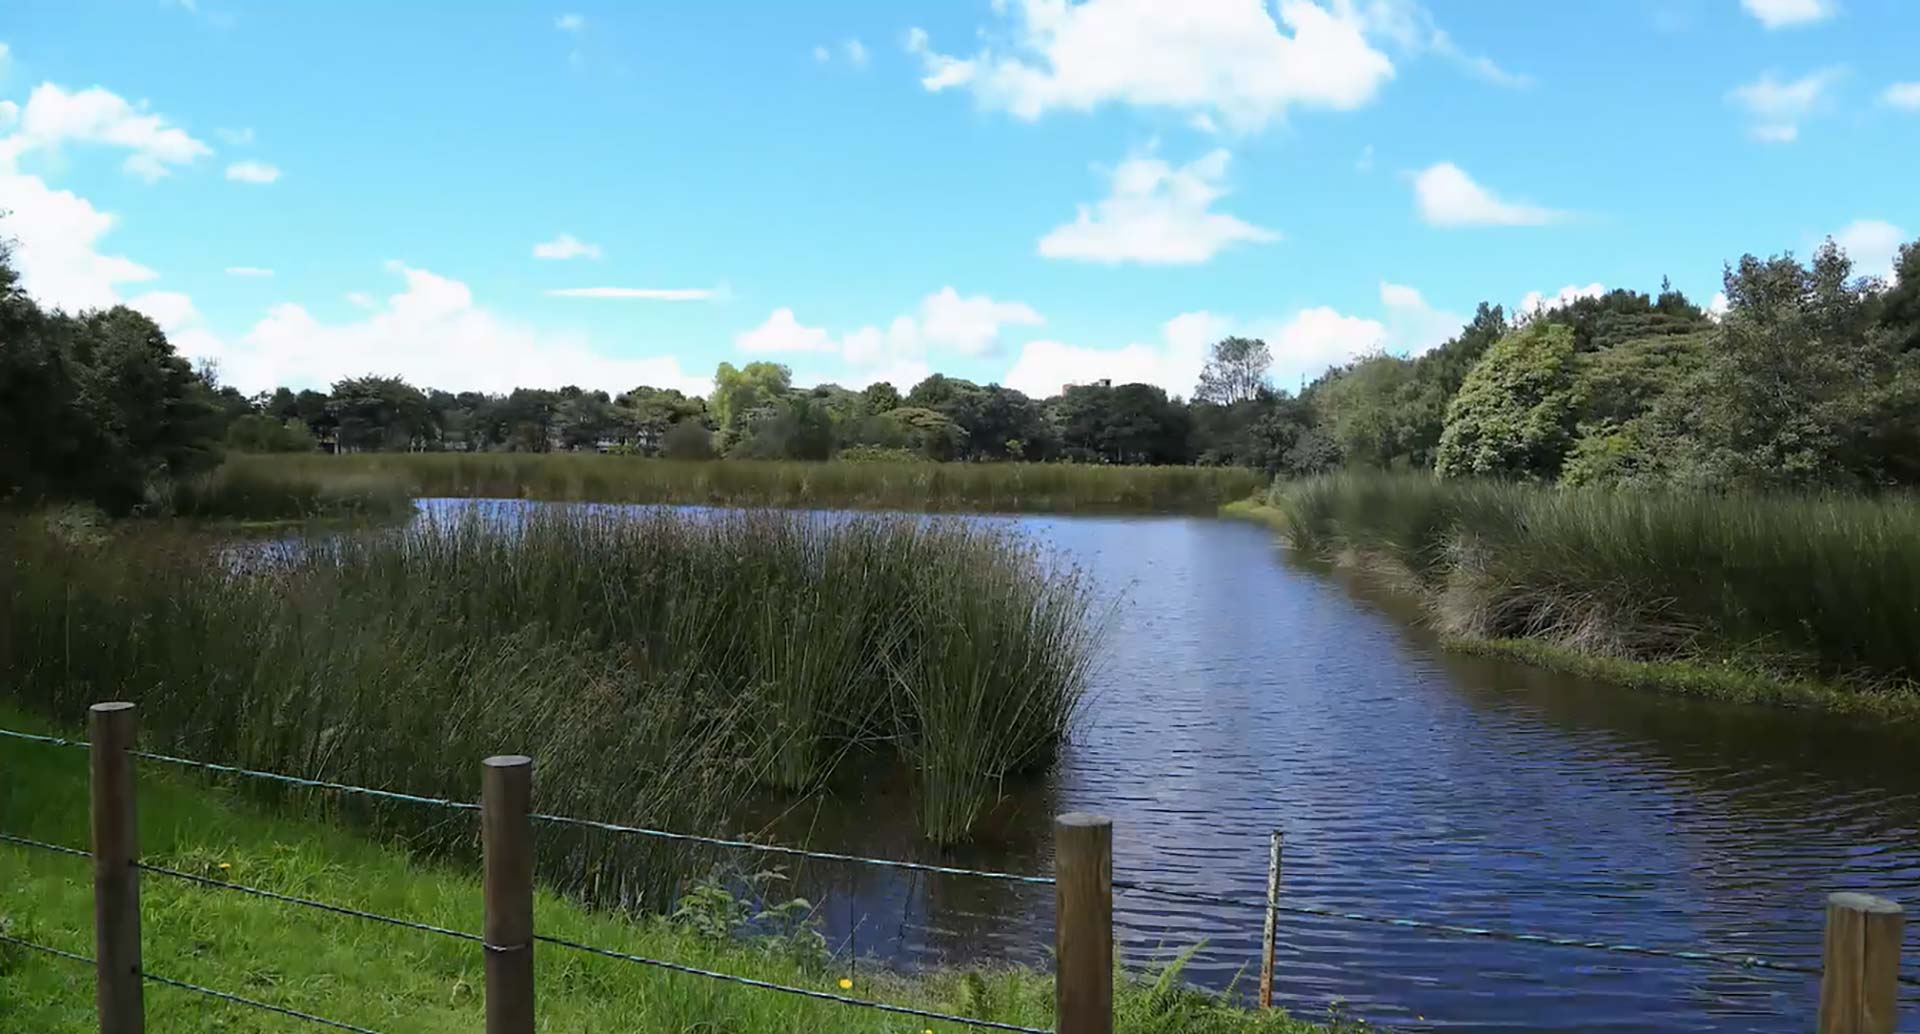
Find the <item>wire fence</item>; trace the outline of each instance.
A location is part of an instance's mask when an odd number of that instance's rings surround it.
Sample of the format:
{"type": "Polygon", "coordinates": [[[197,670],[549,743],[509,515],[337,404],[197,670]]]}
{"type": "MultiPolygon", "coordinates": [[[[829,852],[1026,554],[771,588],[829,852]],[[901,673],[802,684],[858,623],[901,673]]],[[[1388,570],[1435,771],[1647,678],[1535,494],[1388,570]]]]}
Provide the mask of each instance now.
{"type": "MultiPolygon", "coordinates": [[[[1110,888],[1177,902],[1383,926],[1443,936],[1471,938],[1817,976],[1823,968],[1780,959],[1615,942],[1541,932],[1480,927],[1171,888],[1134,880],[1116,879],[1110,888]]],[[[757,841],[680,832],[528,811],[524,818],[538,822],[747,851],[908,871],[1036,885],[1055,885],[1054,876],[995,871],[809,849],[757,841]]],[[[546,935],[533,935],[531,940],[606,958],[745,987],[923,1019],[1022,1034],[1054,1034],[1052,1030],[959,1015],[778,983],[633,954],[546,935]]],[[[488,953],[520,949],[492,945],[482,935],[251,886],[132,859],[130,867],[155,876],[481,945],[488,953]]],[[[212,773],[265,780],[288,785],[470,812],[482,811],[480,803],[289,775],[128,748],[133,757],[212,773]]],[[[379,1034],[362,1027],[144,972],[141,979],[341,1030],[379,1034]]],[[[66,855],[92,858],[92,852],[0,831],[0,842],[66,855]]],[[[0,737],[65,747],[90,748],[87,742],[0,728],[0,737]]],[[[89,958],[1,933],[0,941],[89,965],[96,964],[89,958]]],[[[1920,987],[1920,977],[1897,974],[1898,983],[1920,987]]]]}

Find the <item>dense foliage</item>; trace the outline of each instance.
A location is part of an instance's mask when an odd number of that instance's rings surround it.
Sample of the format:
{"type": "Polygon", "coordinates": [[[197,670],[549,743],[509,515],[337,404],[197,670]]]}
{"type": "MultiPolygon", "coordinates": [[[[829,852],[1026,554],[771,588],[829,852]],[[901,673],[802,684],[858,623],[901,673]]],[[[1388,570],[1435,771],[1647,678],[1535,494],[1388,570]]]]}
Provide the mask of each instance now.
{"type": "Polygon", "coordinates": [[[1417,470],[1575,484],[1708,487],[1874,487],[1920,483],[1920,242],[1901,249],[1895,282],[1856,277],[1847,258],[1829,241],[1811,259],[1744,257],[1724,271],[1725,311],[1711,315],[1665,284],[1655,297],[1623,289],[1515,316],[1485,302],[1454,338],[1414,358],[1374,353],[1327,371],[1295,395],[1270,386],[1271,351],[1261,340],[1233,337],[1217,342],[1189,400],[1142,383],[1068,385],[1046,399],[937,373],[910,387],[794,387],[788,368],[774,363],[719,364],[709,398],[641,385],[617,394],[582,388],[449,393],[378,375],[344,378],[324,390],[282,388],[249,399],[188,368],[149,319],[124,308],[72,316],[38,310],[0,260],[0,433],[21,444],[0,459],[0,493],[90,497],[119,512],[168,500],[169,483],[208,468],[221,445],[246,452],[609,452],[674,459],[803,460],[1069,461],[1084,464],[1238,466],[1270,475],[1303,476],[1343,467],[1417,470]]]}

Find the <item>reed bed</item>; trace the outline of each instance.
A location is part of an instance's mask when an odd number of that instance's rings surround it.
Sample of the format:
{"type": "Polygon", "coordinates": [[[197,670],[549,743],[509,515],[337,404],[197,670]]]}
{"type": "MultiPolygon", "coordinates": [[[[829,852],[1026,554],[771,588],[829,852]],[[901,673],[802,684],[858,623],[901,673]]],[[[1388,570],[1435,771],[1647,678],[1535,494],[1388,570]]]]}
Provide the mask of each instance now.
{"type": "MultiPolygon", "coordinates": [[[[121,526],[100,541],[73,540],[32,519],[12,520],[0,650],[6,692],[22,705],[71,725],[95,699],[137,699],[150,742],[167,751],[336,780],[473,799],[481,756],[520,751],[538,758],[537,806],[551,812],[703,831],[726,830],[747,797],[765,789],[818,793],[841,764],[883,758],[915,772],[925,835],[942,843],[963,838],[1008,782],[1046,766],[1076,716],[1093,647],[1087,592],[1076,571],[1056,569],[1010,533],[953,520],[760,512],[705,514],[500,505],[386,531],[209,547],[206,537],[155,526],[121,526]]],[[[540,860],[547,879],[620,904],[658,904],[690,860],[602,834],[547,830],[540,860]]],[[[359,811],[350,817],[432,848],[470,843],[469,829],[398,806],[359,811]]]]}
{"type": "Polygon", "coordinates": [[[269,471],[277,478],[294,478],[320,485],[369,480],[396,482],[413,496],[496,498],[737,506],[960,512],[1214,513],[1221,504],[1258,494],[1265,480],[1258,472],[1237,468],[1109,466],[1060,463],[804,462],[784,461],[677,461],[593,454],[460,453],[374,453],[342,456],[233,456],[226,465],[235,471],[269,471]]]}
{"type": "Polygon", "coordinates": [[[1353,473],[1273,485],[1269,498],[1293,543],[1313,552],[1387,566],[1424,594],[1441,631],[1476,638],[1533,638],[1598,655],[1637,660],[1722,659],[1781,674],[1834,679],[1859,688],[1910,688],[1920,674],[1920,503],[1911,497],[1746,495],[1570,489],[1495,482],[1445,481],[1426,476],[1353,473]]]}

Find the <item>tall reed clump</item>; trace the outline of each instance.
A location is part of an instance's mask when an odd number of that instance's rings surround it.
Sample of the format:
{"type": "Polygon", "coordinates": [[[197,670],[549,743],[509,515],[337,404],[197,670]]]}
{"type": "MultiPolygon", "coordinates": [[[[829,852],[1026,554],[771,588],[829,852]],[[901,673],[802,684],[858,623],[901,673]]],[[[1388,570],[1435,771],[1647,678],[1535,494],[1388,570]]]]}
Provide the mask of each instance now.
{"type": "Polygon", "coordinates": [[[458,453],[381,453],[340,456],[233,456],[229,468],[262,467],[324,484],[340,479],[373,476],[396,479],[418,496],[496,498],[709,505],[964,512],[1214,513],[1223,503],[1249,498],[1260,490],[1265,479],[1255,471],[1220,467],[1140,467],[1053,463],[811,462],[734,460],[674,461],[594,454],[458,453]]]}
{"type": "Polygon", "coordinates": [[[285,455],[267,456],[243,455],[234,457],[212,471],[171,484],[159,504],[169,515],[208,520],[267,521],[331,518],[378,519],[406,516],[414,510],[410,483],[399,477],[380,471],[342,472],[342,476],[322,478],[304,472],[285,455]]]}
{"type": "MultiPolygon", "coordinates": [[[[479,758],[508,750],[536,756],[538,806],[545,811],[703,831],[722,831],[748,795],[764,787],[819,793],[845,759],[876,756],[912,765],[928,807],[923,831],[938,841],[960,840],[1006,779],[1044,766],[1075,715],[1092,646],[1084,588],[1074,573],[1050,570],[1007,533],[943,520],[774,513],[624,515],[593,508],[499,507],[380,532],[215,549],[160,528],[123,530],[104,542],[69,542],[27,519],[5,529],[13,554],[4,595],[0,671],[18,702],[71,723],[96,699],[136,699],[151,743],[195,756],[349,782],[472,799],[479,758]]],[[[553,827],[541,835],[543,871],[554,880],[621,903],[659,903],[682,858],[633,841],[553,827]]],[[[405,809],[354,805],[356,818],[431,847],[465,843],[466,826],[405,809]]]]}
{"type": "Polygon", "coordinates": [[[1920,681],[1920,502],[1910,497],[1743,495],[1555,488],[1510,483],[1446,481],[1424,476],[1351,473],[1274,485],[1269,495],[1294,543],[1320,554],[1386,562],[1422,589],[1443,632],[1482,638],[1538,638],[1588,652],[1636,660],[1730,658],[1780,674],[1835,679],[1861,687],[1920,681]]]}

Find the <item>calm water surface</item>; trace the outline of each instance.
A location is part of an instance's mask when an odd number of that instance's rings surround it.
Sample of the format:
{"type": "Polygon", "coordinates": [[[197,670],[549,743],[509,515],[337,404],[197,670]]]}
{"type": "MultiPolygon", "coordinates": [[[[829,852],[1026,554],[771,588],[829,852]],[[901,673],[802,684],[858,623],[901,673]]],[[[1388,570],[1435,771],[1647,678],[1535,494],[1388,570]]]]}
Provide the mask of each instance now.
{"type": "MultiPolygon", "coordinates": [[[[1264,893],[1268,831],[1285,831],[1284,901],[1374,914],[1818,963],[1825,893],[1866,889],[1920,907],[1920,734],[1858,721],[1641,694],[1439,650],[1392,599],[1283,555],[1264,528],[1204,518],[981,518],[1011,524],[1089,577],[1110,615],[1086,721],[1047,781],[1018,788],[975,846],[939,856],[917,840],[905,791],[886,778],[855,785],[830,808],[793,817],[787,834],[817,847],[1031,872],[1050,870],[1049,816],[1060,810],[1094,810],[1114,817],[1116,878],[1258,900],[1264,893]]],[[[1342,921],[1282,917],[1276,998],[1304,1016],[1341,1011],[1400,1029],[1805,1031],[1813,1026],[1814,978],[1521,944],[1450,938],[1342,921]]],[[[1050,888],[817,865],[799,874],[838,946],[908,964],[1010,957],[1043,962],[1051,928],[1050,888]]],[[[1123,891],[1115,901],[1120,939],[1130,962],[1145,966],[1202,943],[1186,972],[1200,983],[1246,988],[1257,978],[1260,911],[1170,903],[1123,891]]],[[[1903,987],[1902,1029],[1920,1027],[1920,988],[1903,987]]],[[[1920,974],[1920,920],[1908,925],[1905,973],[1920,974]]]]}

